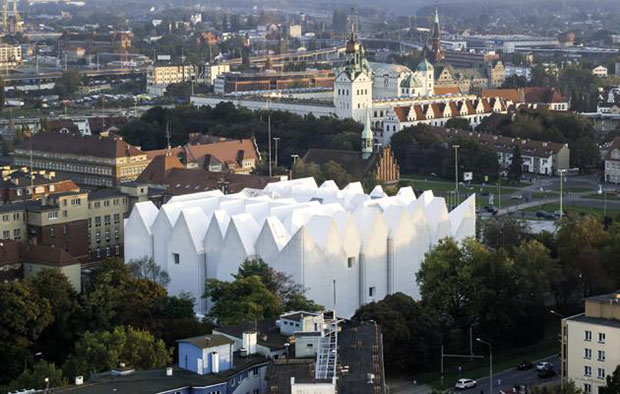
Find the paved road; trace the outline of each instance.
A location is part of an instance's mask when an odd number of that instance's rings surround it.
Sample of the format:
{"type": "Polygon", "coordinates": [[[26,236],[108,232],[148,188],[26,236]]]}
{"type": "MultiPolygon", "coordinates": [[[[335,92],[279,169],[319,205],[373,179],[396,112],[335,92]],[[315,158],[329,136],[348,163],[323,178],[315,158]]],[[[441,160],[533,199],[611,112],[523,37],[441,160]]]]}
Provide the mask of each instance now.
{"type": "MultiPolygon", "coordinates": [[[[539,378],[535,369],[524,371],[517,370],[516,367],[506,370],[505,370],[493,375],[494,383],[494,394],[498,394],[500,390],[507,392],[515,386],[523,385],[531,388],[531,387],[545,383],[549,383],[559,381],[559,377],[557,375],[553,378],[543,379],[539,378]]],[[[458,391],[458,393],[476,394],[485,392],[487,394],[490,392],[489,381],[488,375],[487,377],[479,379],[477,387],[468,390],[458,391]]],[[[558,356],[553,356],[539,361],[545,361],[553,363],[556,373],[560,364],[558,356]]]]}
{"type": "MultiPolygon", "coordinates": [[[[519,385],[523,385],[531,387],[539,384],[557,382],[559,381],[559,376],[547,379],[538,378],[537,374],[535,369],[524,371],[519,371],[514,367],[494,374],[494,394],[499,394],[500,389],[506,392],[513,387],[519,385]]],[[[390,394],[429,394],[432,390],[430,386],[418,384],[416,385],[408,381],[400,380],[398,381],[389,381],[390,394]]],[[[478,379],[477,387],[471,389],[459,391],[452,390],[448,390],[448,393],[469,394],[489,393],[489,381],[488,377],[478,379]]],[[[553,363],[556,371],[558,370],[560,364],[557,355],[537,361],[545,361],[553,363]]]]}

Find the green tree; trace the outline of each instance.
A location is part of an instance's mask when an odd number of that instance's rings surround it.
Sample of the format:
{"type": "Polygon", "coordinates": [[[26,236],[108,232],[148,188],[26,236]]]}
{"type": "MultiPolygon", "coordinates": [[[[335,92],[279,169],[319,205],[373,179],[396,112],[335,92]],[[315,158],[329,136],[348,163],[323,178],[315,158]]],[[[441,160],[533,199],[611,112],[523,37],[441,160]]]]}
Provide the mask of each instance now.
{"type": "Polygon", "coordinates": [[[258,275],[253,275],[246,277],[238,278],[231,282],[222,281],[214,279],[207,280],[204,297],[210,297],[213,303],[209,316],[215,319],[218,323],[223,325],[232,324],[237,324],[244,321],[255,321],[278,316],[283,311],[281,303],[277,296],[269,290],[258,275]]]}
{"type": "Polygon", "coordinates": [[[456,117],[454,118],[450,118],[446,123],[445,127],[450,129],[471,130],[471,126],[468,120],[464,118],[460,117],[456,117]]]}
{"type": "Polygon", "coordinates": [[[63,367],[66,376],[86,375],[108,370],[118,366],[121,361],[137,369],[143,369],[163,367],[171,361],[172,349],[168,349],[163,341],[157,339],[148,332],[124,326],[118,326],[110,331],[86,332],[82,338],[76,343],[74,352],[69,358],[63,367]]]}
{"type": "Polygon", "coordinates": [[[65,360],[79,333],[74,329],[80,314],[80,306],[77,293],[65,275],[57,269],[49,269],[38,272],[35,276],[25,280],[41,299],[47,300],[50,305],[50,310],[53,320],[42,332],[37,341],[37,347],[45,356],[47,360],[51,360],[60,365],[65,360]]]}
{"type": "Polygon", "coordinates": [[[605,272],[601,254],[606,243],[608,234],[604,231],[602,223],[594,216],[576,217],[570,215],[561,222],[557,235],[557,251],[561,266],[561,276],[556,288],[556,294],[559,302],[565,306],[583,297],[606,292],[613,290],[613,279],[605,272]]]}
{"type": "Polygon", "coordinates": [[[127,264],[132,274],[135,278],[141,278],[150,280],[166,287],[170,281],[169,274],[153,261],[155,260],[145,257],[140,259],[130,260],[127,264]]]}
{"type": "Polygon", "coordinates": [[[482,226],[483,230],[483,239],[485,245],[492,249],[498,249],[503,248],[509,251],[519,246],[526,236],[528,228],[526,222],[510,216],[498,216],[485,221],[482,226]]]}
{"type": "Polygon", "coordinates": [[[324,308],[303,296],[303,288],[292,280],[289,276],[275,270],[260,259],[245,260],[241,265],[232,283],[216,280],[208,280],[205,291],[205,297],[210,297],[215,304],[211,311],[210,315],[222,324],[238,323],[242,321],[253,320],[275,317],[284,311],[299,310],[316,311],[324,308]]]}
{"type": "Polygon", "coordinates": [[[426,256],[416,276],[423,302],[427,307],[437,311],[443,324],[450,327],[454,326],[460,328],[464,334],[477,319],[477,302],[480,295],[480,289],[478,285],[479,278],[475,277],[476,265],[482,260],[477,257],[484,252],[484,248],[472,239],[466,240],[461,248],[454,240],[447,238],[440,241],[426,256]]]}
{"type": "Polygon", "coordinates": [[[523,171],[523,161],[519,144],[515,144],[513,150],[511,163],[508,169],[508,179],[512,182],[518,184],[521,179],[523,171]]]}
{"type": "Polygon", "coordinates": [[[50,304],[47,300],[39,297],[35,289],[26,283],[13,282],[9,283],[0,283],[0,382],[7,381],[16,376],[19,371],[25,367],[19,363],[23,360],[27,361],[30,356],[29,348],[39,337],[43,331],[53,321],[50,304]]]}
{"type": "Polygon", "coordinates": [[[617,366],[612,375],[608,375],[606,378],[606,385],[598,388],[599,394],[616,394],[620,393],[620,366],[617,366]]]}
{"type": "Polygon", "coordinates": [[[365,305],[357,310],[351,320],[366,321],[373,320],[380,326],[383,336],[384,349],[386,368],[392,371],[410,371],[414,369],[427,369],[437,357],[441,338],[438,322],[434,315],[424,308],[421,303],[402,293],[397,293],[386,296],[383,300],[365,305]]]}
{"type": "Polygon", "coordinates": [[[340,164],[334,161],[329,161],[321,166],[321,178],[320,182],[327,180],[333,180],[341,189],[353,181],[354,179],[340,164]]]}
{"type": "Polygon", "coordinates": [[[49,363],[43,360],[41,360],[35,364],[32,370],[31,369],[25,370],[22,374],[9,384],[9,388],[12,390],[28,389],[43,390],[47,388],[55,388],[67,385],[67,380],[62,375],[62,370],[56,367],[53,363],[49,363]]]}
{"type": "Polygon", "coordinates": [[[81,83],[81,76],[78,71],[71,70],[69,71],[64,71],[61,77],[56,82],[55,86],[55,90],[58,95],[62,97],[67,97],[72,95],[77,92],[81,83]]]}

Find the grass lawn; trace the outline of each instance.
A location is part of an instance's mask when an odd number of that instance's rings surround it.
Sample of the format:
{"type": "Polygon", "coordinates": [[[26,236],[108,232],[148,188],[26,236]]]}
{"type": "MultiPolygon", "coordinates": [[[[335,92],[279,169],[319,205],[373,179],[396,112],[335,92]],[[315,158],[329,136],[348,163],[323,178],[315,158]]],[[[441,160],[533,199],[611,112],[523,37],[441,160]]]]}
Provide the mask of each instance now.
{"type": "MultiPolygon", "coordinates": [[[[603,216],[604,212],[603,208],[585,206],[581,205],[576,205],[570,202],[568,202],[563,205],[565,210],[568,214],[589,215],[603,216]]],[[[549,203],[538,206],[524,209],[526,211],[535,212],[541,210],[549,212],[554,212],[559,209],[559,203],[549,203]]],[[[607,215],[614,217],[620,214],[620,210],[607,208],[607,215]]]]}
{"type": "MultiPolygon", "coordinates": [[[[580,197],[583,198],[596,199],[601,200],[605,200],[605,196],[601,195],[597,193],[592,193],[594,194],[590,194],[580,197]]],[[[612,201],[620,201],[620,195],[613,195],[607,194],[606,199],[612,201]]]]}
{"type": "MultiPolygon", "coordinates": [[[[552,316],[546,320],[545,335],[537,342],[522,348],[514,348],[494,349],[493,356],[493,370],[497,372],[516,367],[518,363],[524,360],[535,361],[552,356],[560,352],[560,346],[558,341],[559,327],[559,319],[552,316]]],[[[481,346],[474,346],[474,354],[483,355],[484,359],[476,359],[472,362],[466,358],[445,358],[444,363],[444,386],[441,385],[440,366],[438,365],[433,371],[414,375],[410,378],[424,384],[428,384],[439,389],[447,389],[453,386],[456,380],[463,377],[478,379],[488,376],[489,369],[488,348],[481,346]],[[460,372],[458,367],[462,368],[460,372]]]]}

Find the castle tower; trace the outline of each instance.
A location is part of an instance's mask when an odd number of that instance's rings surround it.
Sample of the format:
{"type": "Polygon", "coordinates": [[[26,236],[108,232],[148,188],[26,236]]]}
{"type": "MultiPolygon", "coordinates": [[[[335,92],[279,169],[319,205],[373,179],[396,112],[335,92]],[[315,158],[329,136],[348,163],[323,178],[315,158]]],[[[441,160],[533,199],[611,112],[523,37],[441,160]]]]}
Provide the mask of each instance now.
{"type": "Polygon", "coordinates": [[[359,122],[363,122],[366,109],[372,107],[372,76],[371,71],[365,56],[365,52],[363,46],[356,39],[354,28],[352,28],[350,38],[347,42],[346,47],[346,56],[344,68],[339,71],[334,81],[334,97],[333,101],[336,108],[336,113],[339,118],[352,118],[359,122]]]}
{"type": "Polygon", "coordinates": [[[361,138],[362,142],[362,158],[367,159],[373,152],[374,138],[373,133],[371,128],[370,113],[370,108],[367,108],[365,112],[365,117],[364,128],[362,132],[361,138]]]}

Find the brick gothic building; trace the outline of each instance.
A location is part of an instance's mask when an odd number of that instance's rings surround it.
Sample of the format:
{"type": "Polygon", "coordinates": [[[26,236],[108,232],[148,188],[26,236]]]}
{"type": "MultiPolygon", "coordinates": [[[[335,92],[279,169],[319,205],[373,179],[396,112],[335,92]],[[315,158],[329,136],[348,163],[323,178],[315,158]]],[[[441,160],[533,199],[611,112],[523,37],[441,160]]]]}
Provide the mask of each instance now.
{"type": "Polygon", "coordinates": [[[304,163],[308,164],[313,163],[320,166],[330,161],[333,161],[339,164],[351,175],[359,180],[374,176],[377,181],[390,183],[399,181],[400,175],[400,170],[389,146],[385,146],[379,149],[373,149],[374,143],[373,133],[370,127],[369,111],[366,111],[366,120],[364,129],[362,133],[362,152],[353,151],[318,149],[309,149],[303,158],[304,163]]]}

